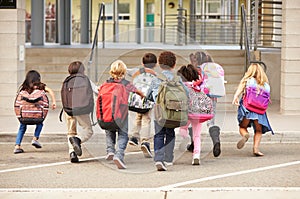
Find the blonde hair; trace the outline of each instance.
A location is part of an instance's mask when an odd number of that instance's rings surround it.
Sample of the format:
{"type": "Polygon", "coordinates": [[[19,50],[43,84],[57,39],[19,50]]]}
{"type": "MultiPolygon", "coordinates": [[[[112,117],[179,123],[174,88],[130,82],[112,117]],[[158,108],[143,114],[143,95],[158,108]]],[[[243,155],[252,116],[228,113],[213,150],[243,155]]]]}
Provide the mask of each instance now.
{"type": "Polygon", "coordinates": [[[117,61],[114,61],[111,65],[110,71],[109,72],[112,78],[115,79],[123,79],[125,76],[127,69],[127,68],[124,62],[120,60],[115,60],[117,61]]]}
{"type": "Polygon", "coordinates": [[[248,69],[245,74],[240,83],[240,85],[241,83],[244,89],[246,85],[248,79],[253,78],[255,78],[258,87],[260,86],[264,86],[265,83],[269,83],[268,80],[268,78],[261,65],[257,63],[252,63],[248,68],[248,69]]]}

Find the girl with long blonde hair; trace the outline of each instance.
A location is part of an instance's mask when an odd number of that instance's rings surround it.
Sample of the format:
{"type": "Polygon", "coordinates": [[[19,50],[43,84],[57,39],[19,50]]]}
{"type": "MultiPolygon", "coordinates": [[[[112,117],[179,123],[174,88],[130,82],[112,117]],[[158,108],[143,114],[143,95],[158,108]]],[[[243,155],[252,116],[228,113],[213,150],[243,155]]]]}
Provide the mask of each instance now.
{"type": "Polygon", "coordinates": [[[239,85],[234,95],[233,104],[238,106],[238,114],[237,118],[239,123],[239,131],[242,137],[242,138],[237,144],[237,148],[239,149],[243,148],[245,144],[248,140],[250,136],[247,128],[252,126],[254,130],[253,153],[256,156],[262,156],[264,155],[259,149],[260,142],[263,134],[270,131],[274,134],[272,129],[269,123],[266,113],[262,114],[257,113],[253,111],[248,110],[243,104],[243,96],[240,100],[238,96],[245,94],[246,88],[248,86],[256,87],[256,91],[258,92],[262,89],[266,91],[266,92],[270,92],[270,88],[267,76],[263,69],[261,65],[257,63],[252,63],[249,67],[244,76],[241,80],[239,85]]]}

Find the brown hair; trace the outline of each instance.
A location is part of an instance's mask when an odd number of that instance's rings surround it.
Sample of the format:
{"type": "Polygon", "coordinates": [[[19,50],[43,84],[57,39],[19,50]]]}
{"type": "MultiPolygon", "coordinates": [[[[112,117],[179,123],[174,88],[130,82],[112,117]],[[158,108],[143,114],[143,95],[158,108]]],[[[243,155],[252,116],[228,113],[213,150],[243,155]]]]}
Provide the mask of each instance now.
{"type": "Polygon", "coordinates": [[[166,52],[162,52],[159,57],[159,64],[162,69],[167,69],[174,68],[176,63],[176,58],[175,54],[169,51],[164,51],[166,52]]]}
{"type": "Polygon", "coordinates": [[[78,61],[75,61],[71,63],[70,64],[68,68],[69,75],[70,74],[74,74],[79,73],[84,74],[85,67],[84,66],[82,62],[78,61]]]}
{"type": "Polygon", "coordinates": [[[194,81],[199,80],[198,70],[192,65],[190,64],[186,65],[188,66],[183,65],[177,72],[178,75],[181,76],[182,80],[185,81],[192,82],[194,79],[194,81]]]}

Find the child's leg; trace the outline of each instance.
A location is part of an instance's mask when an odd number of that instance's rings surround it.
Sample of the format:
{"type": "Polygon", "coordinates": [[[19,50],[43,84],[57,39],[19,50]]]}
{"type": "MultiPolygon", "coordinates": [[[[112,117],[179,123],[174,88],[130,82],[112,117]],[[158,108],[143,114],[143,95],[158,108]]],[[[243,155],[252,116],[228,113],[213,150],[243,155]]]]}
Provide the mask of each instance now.
{"type": "Polygon", "coordinates": [[[136,113],[135,122],[135,124],[133,128],[133,132],[132,136],[138,139],[138,140],[140,139],[140,135],[142,123],[142,120],[143,114],[139,113],[136,113]]]}
{"type": "Polygon", "coordinates": [[[115,154],[115,150],[116,138],[116,131],[111,131],[105,130],[106,136],[106,151],[108,155],[110,153],[115,154]]]}
{"type": "Polygon", "coordinates": [[[149,112],[142,114],[142,121],[140,134],[141,140],[141,142],[149,142],[150,140],[151,121],[151,109],[149,112]]]}
{"type": "Polygon", "coordinates": [[[41,124],[37,124],[35,129],[34,136],[33,140],[38,140],[40,136],[41,130],[42,132],[43,124],[44,123],[39,123],[41,124]]]}
{"type": "Polygon", "coordinates": [[[160,126],[155,120],[154,123],[155,132],[154,139],[154,150],[155,154],[154,159],[155,162],[163,162],[164,160],[165,149],[164,145],[165,135],[165,128],[160,126]]]}
{"type": "Polygon", "coordinates": [[[16,146],[16,148],[20,148],[22,140],[26,131],[27,127],[27,125],[20,123],[20,125],[17,135],[15,144],[16,146]]]}
{"type": "Polygon", "coordinates": [[[201,148],[201,133],[202,123],[198,123],[200,122],[197,120],[192,120],[191,123],[192,123],[193,135],[194,148],[193,152],[194,156],[196,154],[198,154],[200,158],[201,148]]]}
{"type": "Polygon", "coordinates": [[[118,132],[118,139],[117,144],[118,146],[115,156],[116,157],[123,161],[124,159],[125,152],[128,142],[129,138],[128,137],[128,118],[124,121],[125,123],[123,127],[124,128],[119,129],[118,132]]]}
{"type": "Polygon", "coordinates": [[[259,156],[263,156],[264,154],[259,151],[259,148],[262,136],[262,125],[258,123],[258,120],[254,120],[255,129],[254,140],[253,147],[253,151],[254,155],[259,156]]]}
{"type": "Polygon", "coordinates": [[[237,148],[239,149],[243,148],[245,144],[248,140],[249,138],[249,134],[247,130],[248,126],[248,125],[250,121],[249,119],[244,118],[239,125],[239,131],[242,137],[242,138],[237,144],[237,148]]]}
{"type": "Polygon", "coordinates": [[[83,115],[75,116],[77,120],[79,125],[82,127],[83,131],[81,132],[77,132],[79,139],[80,137],[81,143],[83,143],[90,139],[93,134],[92,123],[91,125],[90,115],[88,114],[83,115]]]}
{"type": "Polygon", "coordinates": [[[166,130],[165,149],[165,156],[164,158],[165,162],[172,163],[174,158],[174,154],[175,140],[175,133],[174,128],[165,128],[166,130]]]}

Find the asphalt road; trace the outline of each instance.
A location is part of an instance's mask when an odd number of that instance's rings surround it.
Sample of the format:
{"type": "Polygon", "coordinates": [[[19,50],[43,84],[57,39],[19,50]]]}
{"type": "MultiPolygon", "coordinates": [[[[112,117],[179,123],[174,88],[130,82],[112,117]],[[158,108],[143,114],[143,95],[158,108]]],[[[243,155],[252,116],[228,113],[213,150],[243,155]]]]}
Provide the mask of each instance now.
{"type": "MultiPolygon", "coordinates": [[[[222,135],[222,153],[218,158],[214,158],[211,150],[212,146],[210,139],[205,133],[202,138],[201,166],[191,166],[192,153],[179,151],[181,140],[177,138],[175,149],[175,161],[173,166],[169,166],[167,172],[157,172],[152,158],[145,158],[138,147],[128,146],[125,161],[128,168],[124,170],[119,170],[112,161],[105,161],[105,149],[104,134],[96,133],[89,142],[83,145],[83,153],[79,163],[70,163],[66,140],[66,136],[62,134],[45,134],[39,139],[44,148],[36,149],[30,145],[31,135],[29,134],[24,137],[23,146],[25,153],[21,154],[13,154],[14,134],[1,134],[0,149],[1,153],[0,160],[0,194],[1,198],[15,198],[19,192],[31,193],[36,191],[41,194],[48,190],[62,190],[66,191],[75,190],[91,194],[101,190],[123,190],[138,190],[156,195],[166,190],[192,190],[207,189],[216,191],[231,190],[247,191],[256,189],[261,191],[267,189],[267,193],[275,193],[279,190],[281,194],[292,194],[290,198],[300,193],[300,146],[298,140],[293,140],[282,142],[265,139],[261,144],[261,151],[265,153],[265,157],[253,157],[252,152],[252,138],[242,150],[235,149],[239,136],[235,134],[222,135]]],[[[176,194],[174,198],[181,196],[176,194]]]]}

